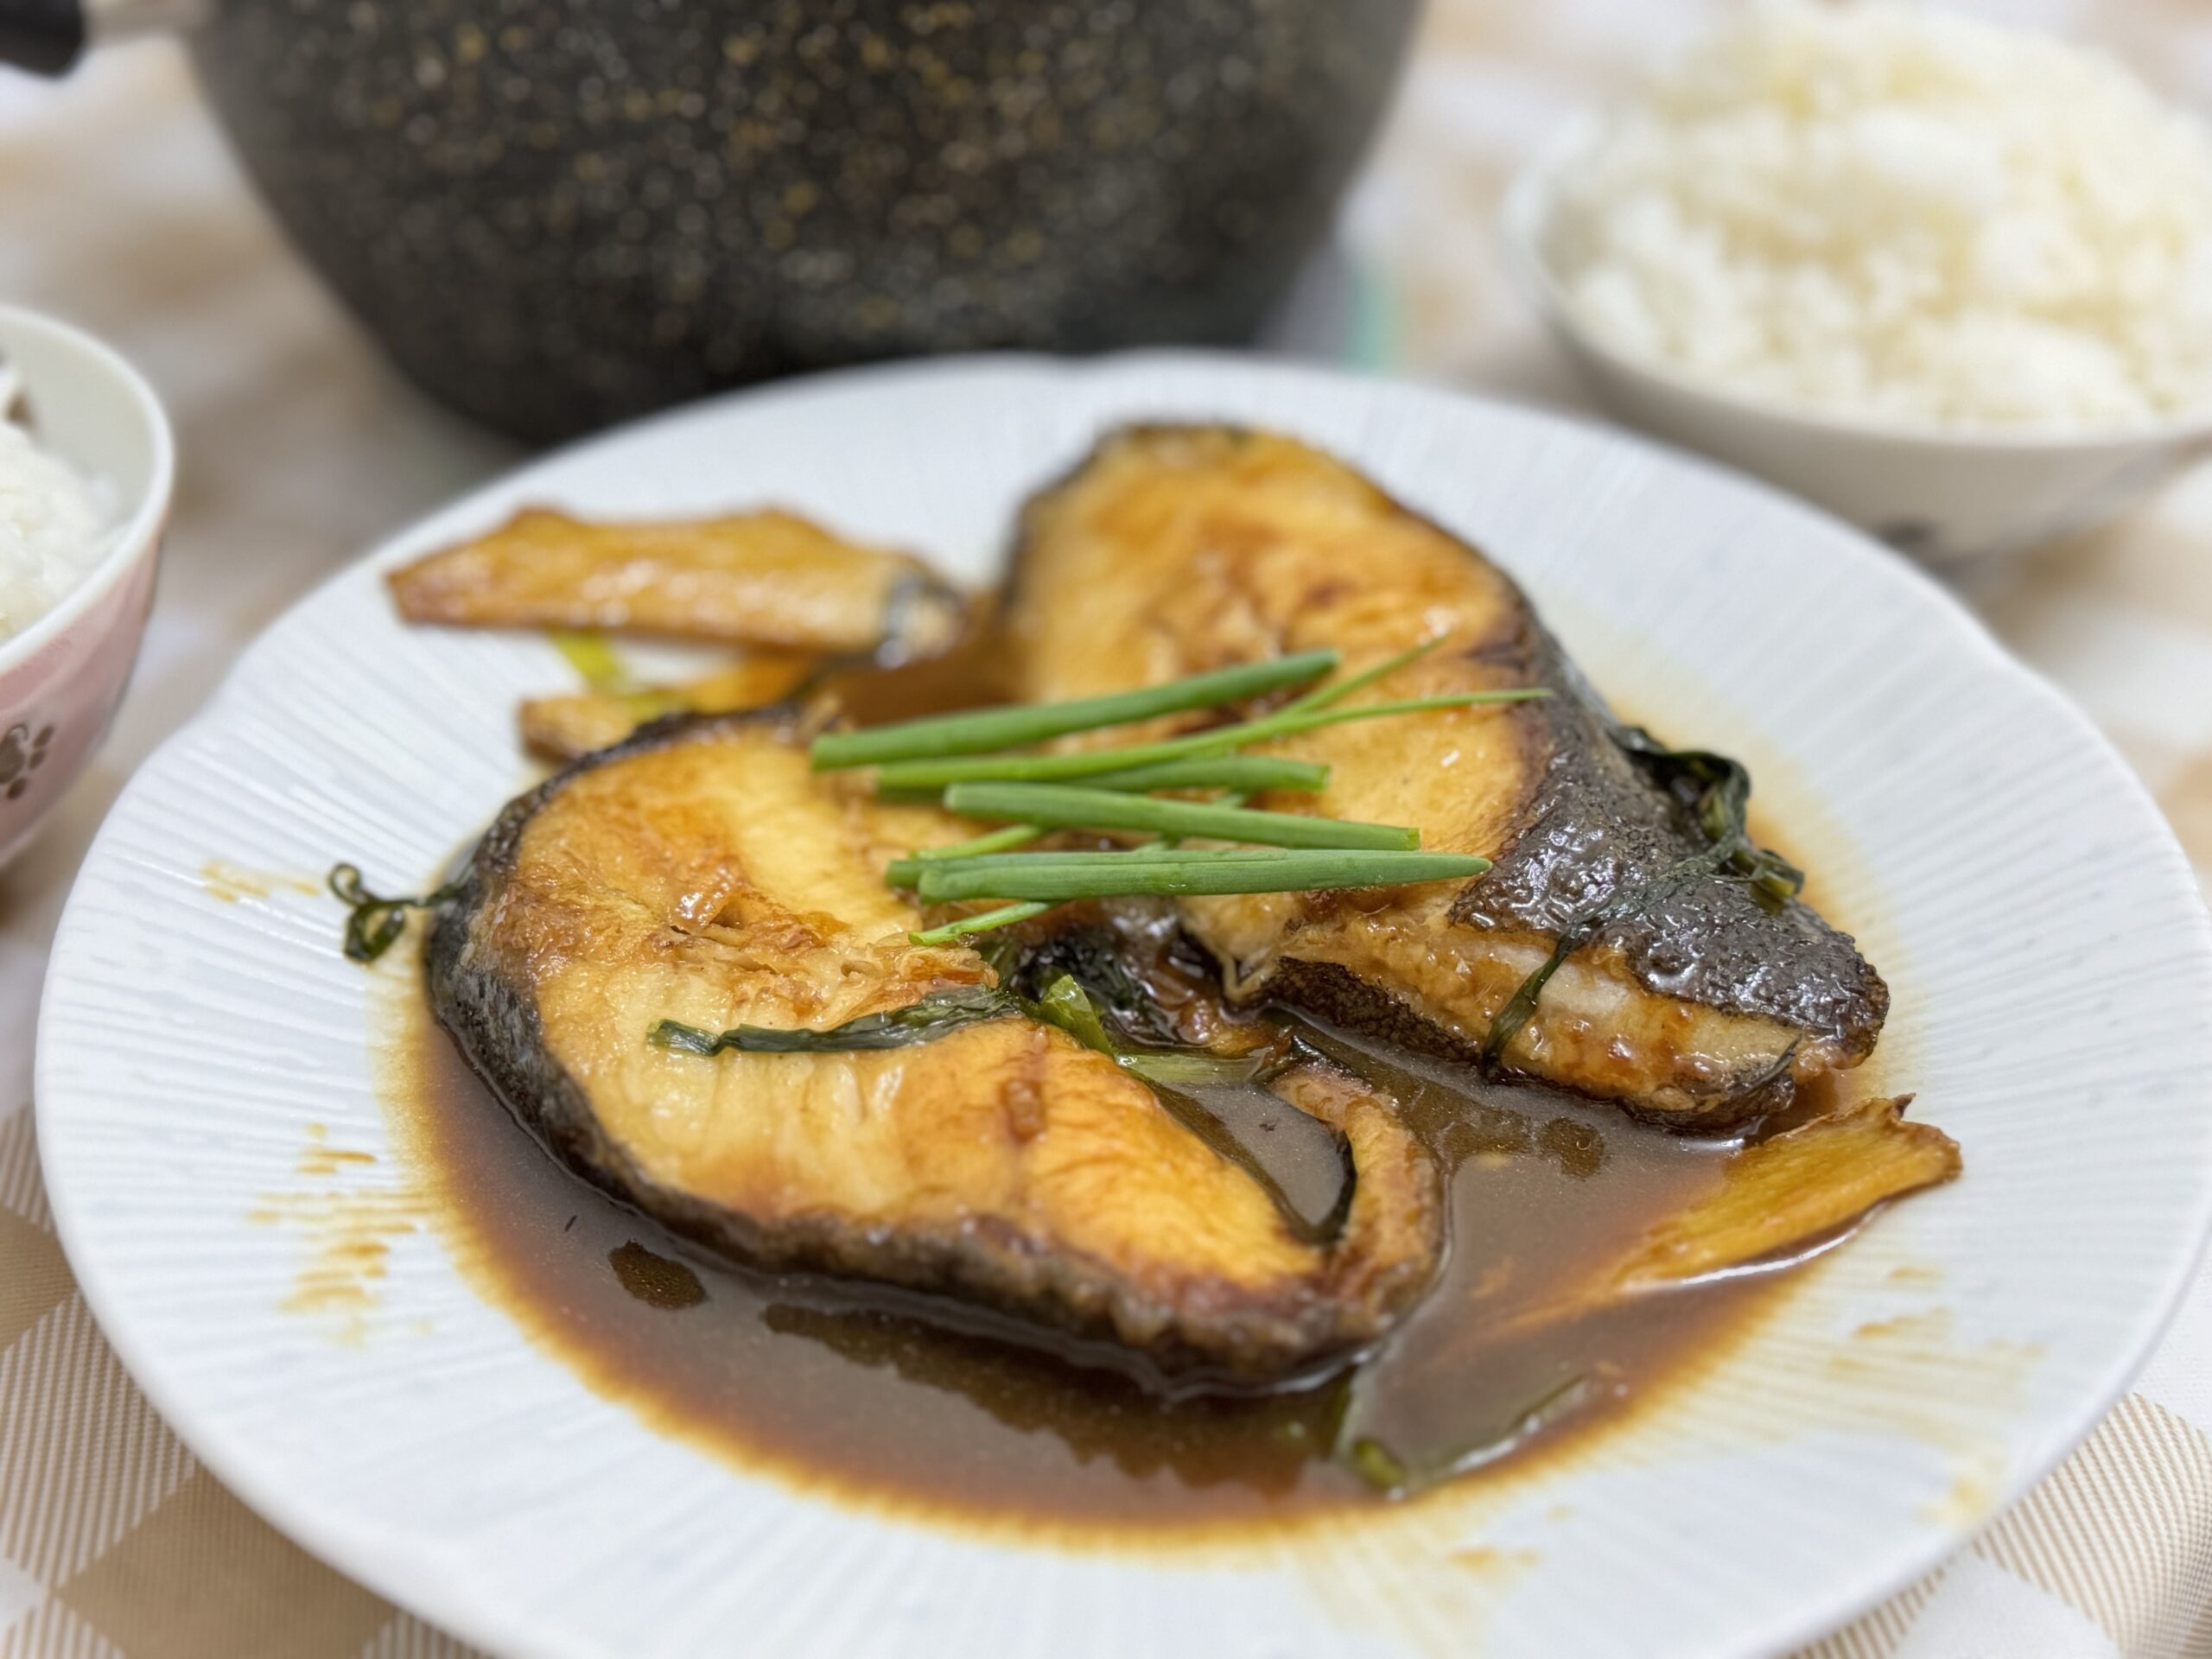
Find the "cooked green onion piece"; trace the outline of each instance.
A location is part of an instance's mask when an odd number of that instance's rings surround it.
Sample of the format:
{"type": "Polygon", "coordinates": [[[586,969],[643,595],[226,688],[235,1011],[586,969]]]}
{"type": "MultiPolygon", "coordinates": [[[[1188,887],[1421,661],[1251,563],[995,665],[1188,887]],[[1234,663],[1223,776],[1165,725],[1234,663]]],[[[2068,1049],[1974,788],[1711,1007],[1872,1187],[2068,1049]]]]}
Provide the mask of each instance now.
{"type": "Polygon", "coordinates": [[[1258,1077],[1265,1062],[1254,1057],[1223,1057],[1195,1050],[1154,1051],[1130,1049],[1113,1038],[1086,989],[1069,974],[1057,974],[1028,1010],[1033,1016],[1061,1028],[1086,1046],[1110,1056],[1124,1069],[1149,1083],[1172,1087],[1198,1088],[1249,1083],[1258,1077]]]}
{"type": "Polygon", "coordinates": [[[727,1051],[762,1053],[836,1052],[889,1049],[929,1041],[972,1023],[1022,1014],[1058,1027],[1086,1046],[1108,1055],[1136,1076],[1174,1086],[1198,1087],[1250,1082],[1260,1073],[1263,1062],[1249,1057],[1218,1057],[1201,1052],[1131,1050],[1116,1039],[1083,987],[1065,973],[1057,976],[1033,1003],[1000,988],[973,987],[932,994],[906,1006],[824,1029],[739,1026],[716,1033],[669,1019],[654,1021],[646,1038],[655,1046],[701,1058],[711,1058],[727,1051]]]}
{"type": "Polygon", "coordinates": [[[639,687],[613,645],[599,632],[555,629],[548,633],[549,640],[577,672],[589,690],[622,697],[636,692],[639,687]]]}
{"type": "Polygon", "coordinates": [[[1156,855],[1116,854],[1017,855],[928,864],[918,874],[917,893],[925,904],[971,899],[1064,900],[1084,897],[1229,893],[1375,887],[1476,875],[1490,868],[1487,859],[1460,855],[1350,850],[1262,852],[1174,850],[1156,855]]]}
{"type": "Polygon", "coordinates": [[[865,1016],[828,1029],[740,1026],[716,1033],[665,1018],[649,1027],[646,1039],[657,1047],[709,1058],[729,1049],[750,1052],[829,1052],[896,1048],[929,1040],[963,1026],[1020,1013],[1020,1004],[1011,995],[993,988],[976,987],[932,994],[903,1007],[865,1016]]]}
{"type": "Polygon", "coordinates": [[[1317,651],[1251,663],[1124,692],[1058,702],[1008,706],[904,721],[856,732],[824,734],[812,747],[812,765],[818,771],[928,758],[977,753],[1031,744],[1065,734],[1217,706],[1317,677],[1332,671],[1340,659],[1334,651],[1317,651]]]}
{"type": "Polygon", "coordinates": [[[331,893],[349,908],[342,947],[347,959],[367,965],[379,958],[404,933],[409,911],[432,907],[457,894],[460,883],[450,884],[422,896],[380,897],[366,891],[359,868],[349,862],[334,865],[326,880],[331,893]]]}
{"type": "Polygon", "coordinates": [[[1364,705],[1356,708],[1282,711],[1252,721],[1149,744],[1050,754],[991,754],[914,760],[885,765],[879,773],[879,786],[891,790],[938,788],[964,781],[1083,781],[1096,774],[1200,755],[1224,754],[1242,747],[1340,723],[1400,715],[1542,699],[1552,695],[1544,688],[1521,689],[1459,694],[1364,705]]]}
{"type": "Polygon", "coordinates": [[[1410,1483],[1410,1472],[1404,1464],[1379,1440],[1366,1435],[1354,1439],[1338,1453],[1344,1465],[1376,1491],[1393,1496],[1402,1496],[1410,1483]]]}
{"type": "Polygon", "coordinates": [[[1123,1068],[1149,1084],[1172,1089],[1217,1088],[1256,1083],[1268,1067],[1267,1058],[1255,1056],[1224,1057],[1192,1052],[1133,1051],[1116,1056],[1123,1068]]]}
{"type": "Polygon", "coordinates": [[[1339,1432],[1337,1455],[1347,1466],[1376,1490],[1395,1498],[1408,1498],[1498,1459],[1526,1443],[1541,1430],[1584,1405],[1595,1391],[1589,1376],[1577,1371],[1494,1428],[1470,1442],[1454,1446],[1424,1450],[1419,1458],[1402,1457],[1377,1437],[1357,1430],[1362,1417],[1361,1374],[1355,1374],[1339,1432]]]}
{"type": "Polygon", "coordinates": [[[945,791],[944,806],[960,815],[1060,828],[1135,830],[1285,847],[1410,850],[1419,846],[1419,831],[1408,828],[1157,798],[1114,791],[1054,785],[980,782],[957,785],[945,791]]]}
{"type": "Polygon", "coordinates": [[[1103,1052],[1111,1052],[1114,1046],[1101,1014],[1084,988],[1068,973],[1059,972],[1046,983],[1032,1009],[1036,1016],[1067,1032],[1086,1046],[1103,1052]]]}

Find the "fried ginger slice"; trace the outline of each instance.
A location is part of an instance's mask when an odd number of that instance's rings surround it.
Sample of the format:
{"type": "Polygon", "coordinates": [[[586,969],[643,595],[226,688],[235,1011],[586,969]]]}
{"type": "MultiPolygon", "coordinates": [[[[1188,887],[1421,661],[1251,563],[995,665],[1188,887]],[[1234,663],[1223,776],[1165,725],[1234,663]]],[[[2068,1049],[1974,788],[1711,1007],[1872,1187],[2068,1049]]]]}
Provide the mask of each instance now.
{"type": "Polygon", "coordinates": [[[957,638],[967,612],[963,598],[912,555],[855,543],[789,512],[766,510],[688,520],[594,523],[546,509],[528,509],[493,531],[429,555],[391,573],[388,580],[402,615],[409,621],[478,627],[545,627],[620,631],[821,653],[866,652],[890,643],[912,654],[933,654],[957,638]]]}
{"type": "Polygon", "coordinates": [[[1714,1191],[1653,1227],[1617,1271],[1611,1286],[1624,1291],[1646,1289],[1706,1277],[1801,1249],[1827,1238],[1890,1199],[1954,1179],[1961,1171],[1960,1148],[1942,1130],[1902,1117],[1909,1096],[1868,1098],[1745,1147],[1727,1158],[1714,1191]]]}

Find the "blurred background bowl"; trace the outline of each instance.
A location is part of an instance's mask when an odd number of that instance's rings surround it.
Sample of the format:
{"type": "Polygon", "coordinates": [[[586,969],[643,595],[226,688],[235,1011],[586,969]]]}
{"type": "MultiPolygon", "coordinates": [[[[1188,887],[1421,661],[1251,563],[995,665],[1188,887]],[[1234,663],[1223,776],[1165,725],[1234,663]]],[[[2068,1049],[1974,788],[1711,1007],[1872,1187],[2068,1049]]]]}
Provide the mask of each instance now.
{"type": "Polygon", "coordinates": [[[576,5],[572,0],[291,0],[220,5],[192,43],[200,73],[247,168],[299,246],[411,378],[464,414],[530,441],[549,441],[723,386],[786,372],[904,354],[1007,348],[1078,352],[1150,342],[1245,341],[1319,243],[1394,87],[1420,0],[992,0],[576,5]]]}
{"type": "Polygon", "coordinates": [[[1614,414],[1662,439],[1702,452],[1823,506],[1932,566],[1965,568],[2034,547],[2109,521],[2185,467],[2212,454],[2212,413],[2134,429],[2016,434],[1883,423],[1821,413],[1734,391],[1618,347],[1583,323],[1555,279],[1544,254],[1554,181],[1598,130],[1593,120],[1576,123],[1517,175],[1503,204],[1501,226],[1510,276],[1593,392],[1614,414]]]}
{"type": "Polygon", "coordinates": [[[23,849],[47,813],[89,760],[123,696],[143,636],[174,479],[174,448],[168,423],[150,386],[118,353],[79,329],[26,309],[0,306],[0,352],[19,372],[29,424],[41,445],[111,486],[120,530],[106,555],[52,610],[0,646],[0,868],[23,849]]]}

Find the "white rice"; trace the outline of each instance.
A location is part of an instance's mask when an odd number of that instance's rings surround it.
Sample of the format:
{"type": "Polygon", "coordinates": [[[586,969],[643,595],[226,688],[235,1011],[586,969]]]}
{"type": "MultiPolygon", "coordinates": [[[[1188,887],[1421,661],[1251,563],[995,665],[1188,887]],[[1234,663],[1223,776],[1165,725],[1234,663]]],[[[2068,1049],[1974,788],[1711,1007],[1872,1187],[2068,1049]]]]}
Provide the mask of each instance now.
{"type": "Polygon", "coordinates": [[[2118,63],[2047,37],[1905,5],[1756,5],[1700,41],[1563,171],[1544,253],[1580,319],[1617,346],[1748,393],[1855,416],[1971,427],[2067,429],[2126,427],[2212,409],[2212,130],[2159,102],[2118,63]]]}
{"type": "MultiPolygon", "coordinates": [[[[29,432],[11,420],[0,418],[0,642],[18,634],[51,610],[99,563],[112,544],[114,531],[111,490],[41,447],[29,432]]],[[[13,378],[0,363],[0,411],[14,403],[13,378]]]]}

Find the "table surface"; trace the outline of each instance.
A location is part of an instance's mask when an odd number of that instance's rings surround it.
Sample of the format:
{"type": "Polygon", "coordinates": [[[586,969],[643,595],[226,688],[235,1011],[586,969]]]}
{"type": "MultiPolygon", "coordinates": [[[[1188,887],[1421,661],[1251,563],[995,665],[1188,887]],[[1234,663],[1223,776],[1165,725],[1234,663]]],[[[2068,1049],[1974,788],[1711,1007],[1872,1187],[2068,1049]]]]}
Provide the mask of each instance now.
{"type": "MultiPolygon", "coordinates": [[[[72,1285],[40,1189],[29,1103],[36,991],[60,904],[92,832],[134,766],[204,702],[242,645],[301,594],[386,532],[518,458],[513,447],[458,423],[405,386],[286,251],[226,155],[173,44],[155,41],[108,51],[64,86],[0,81],[0,296],[67,315],[111,340],[156,383],[181,433],[181,478],[157,607],[133,689],[106,746],[33,850],[0,880],[0,1659],[449,1658],[467,1650],[308,1557],[248,1513],[168,1433],[121,1371],[72,1285]]],[[[1344,241],[1363,298],[1358,327],[1339,328],[1325,281],[1274,334],[1277,346],[1333,355],[1351,339],[1370,365],[1555,406],[1586,407],[1505,283],[1490,230],[1503,182],[1560,118],[1611,89],[1714,7],[1617,0],[1436,0],[1399,110],[1346,213],[1344,241]]],[[[1811,1651],[1824,1659],[1898,1655],[2212,1656],[2212,1277],[2204,1277],[2177,1327],[2114,1414],[2056,1474],[1930,1579],[1811,1651]]],[[[2202,876],[2212,876],[2212,466],[2187,476],[2127,521],[1987,577],[1967,596],[2008,645],[2078,699],[2158,795],[2202,876]]],[[[2177,95],[2212,110],[2212,13],[2197,0],[1995,0],[1976,8],[2112,44],[2177,95]]]]}

